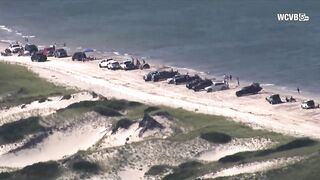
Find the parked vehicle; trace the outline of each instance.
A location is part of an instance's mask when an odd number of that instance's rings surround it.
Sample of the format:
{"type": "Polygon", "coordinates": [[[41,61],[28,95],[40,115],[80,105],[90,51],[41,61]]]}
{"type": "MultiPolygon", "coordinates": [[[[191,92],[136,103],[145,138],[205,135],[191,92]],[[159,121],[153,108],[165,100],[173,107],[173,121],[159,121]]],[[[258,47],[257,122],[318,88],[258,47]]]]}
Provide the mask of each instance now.
{"type": "Polygon", "coordinates": [[[319,105],[316,106],[315,102],[313,101],[315,100],[305,100],[307,101],[303,101],[301,105],[301,108],[304,109],[310,109],[319,108],[319,105]]]}
{"type": "Polygon", "coordinates": [[[154,74],[160,73],[157,71],[152,71],[148,73],[143,76],[143,79],[146,81],[151,81],[154,74]]]}
{"type": "Polygon", "coordinates": [[[191,88],[196,92],[202,90],[207,87],[212,85],[214,83],[210,80],[202,80],[204,81],[200,82],[191,88]]]}
{"type": "Polygon", "coordinates": [[[108,59],[104,59],[99,63],[99,67],[102,68],[107,68],[108,62],[114,60],[110,58],[108,59]]]}
{"type": "Polygon", "coordinates": [[[73,54],[72,59],[73,61],[77,60],[78,61],[83,61],[87,59],[87,57],[85,53],[83,52],[77,52],[73,54]]]}
{"type": "Polygon", "coordinates": [[[116,70],[121,68],[119,62],[118,62],[114,60],[111,60],[107,62],[107,68],[112,70],[116,70]]]}
{"type": "Polygon", "coordinates": [[[55,49],[54,47],[47,47],[41,50],[40,51],[40,52],[48,57],[50,57],[54,55],[55,49]]]}
{"type": "Polygon", "coordinates": [[[26,44],[24,50],[25,51],[24,54],[27,55],[32,55],[36,52],[38,52],[38,47],[37,46],[32,44],[30,45],[31,44],[26,44]]]}
{"type": "Polygon", "coordinates": [[[280,94],[274,94],[266,98],[266,102],[267,100],[270,104],[274,105],[272,104],[278,104],[283,103],[279,95],[280,94]]]}
{"type": "Polygon", "coordinates": [[[128,60],[126,61],[125,61],[121,63],[120,62],[120,67],[124,70],[131,70],[136,69],[136,67],[132,61],[128,60]]]}
{"type": "Polygon", "coordinates": [[[178,74],[178,71],[161,71],[157,73],[152,75],[151,80],[151,81],[155,82],[167,79],[172,77],[178,74]]]}
{"type": "Polygon", "coordinates": [[[167,83],[170,84],[176,84],[176,85],[183,82],[186,82],[189,77],[189,75],[183,75],[180,74],[176,75],[174,77],[170,78],[167,79],[167,83]]]}
{"type": "Polygon", "coordinates": [[[214,81],[213,80],[212,85],[209,86],[204,88],[207,92],[211,92],[223,90],[229,89],[229,84],[225,81],[214,81]]]}
{"type": "Polygon", "coordinates": [[[67,56],[67,51],[64,49],[61,48],[54,51],[54,57],[59,58],[67,57],[68,55],[67,56]]]}
{"type": "Polygon", "coordinates": [[[285,98],[286,102],[296,102],[296,99],[291,96],[290,98],[287,97],[285,98]]]}
{"type": "Polygon", "coordinates": [[[31,57],[31,61],[34,62],[43,62],[47,61],[47,56],[40,52],[35,52],[31,57]]]}
{"type": "Polygon", "coordinates": [[[249,86],[244,87],[240,90],[236,92],[236,96],[239,97],[243,96],[248,95],[256,94],[262,90],[262,88],[259,83],[254,83],[249,86]]]}
{"type": "Polygon", "coordinates": [[[150,65],[147,63],[143,63],[145,64],[140,64],[139,67],[139,69],[142,69],[140,70],[145,69],[150,69],[150,65]]]}
{"type": "Polygon", "coordinates": [[[178,74],[178,71],[153,71],[151,72],[147,73],[149,74],[144,75],[143,79],[146,81],[152,81],[154,82],[169,79],[167,78],[171,78],[178,74]]]}
{"type": "Polygon", "coordinates": [[[202,80],[200,77],[199,79],[195,79],[187,83],[186,86],[188,89],[192,89],[194,86],[203,81],[205,80],[202,80]]]}
{"type": "Polygon", "coordinates": [[[10,53],[16,53],[20,52],[23,48],[19,43],[12,43],[14,44],[10,44],[8,49],[12,52],[10,53]]]}

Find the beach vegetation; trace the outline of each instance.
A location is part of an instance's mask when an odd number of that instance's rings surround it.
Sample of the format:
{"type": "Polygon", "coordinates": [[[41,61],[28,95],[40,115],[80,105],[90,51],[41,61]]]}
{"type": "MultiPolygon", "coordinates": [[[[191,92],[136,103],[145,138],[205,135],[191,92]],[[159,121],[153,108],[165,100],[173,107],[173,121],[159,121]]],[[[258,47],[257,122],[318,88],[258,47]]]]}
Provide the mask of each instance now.
{"type": "Polygon", "coordinates": [[[18,65],[11,64],[0,62],[0,107],[8,107],[17,105],[22,104],[27,104],[37,100],[43,100],[47,97],[51,96],[55,96],[73,93],[76,90],[68,89],[64,88],[66,87],[58,86],[43,79],[42,79],[36,74],[30,71],[25,67],[18,65]]]}
{"type": "Polygon", "coordinates": [[[45,127],[43,127],[40,123],[40,117],[29,117],[31,118],[21,119],[21,120],[5,124],[1,126],[0,127],[0,144],[13,143],[23,139],[26,135],[29,135],[34,133],[41,132],[45,131],[45,127]]]}

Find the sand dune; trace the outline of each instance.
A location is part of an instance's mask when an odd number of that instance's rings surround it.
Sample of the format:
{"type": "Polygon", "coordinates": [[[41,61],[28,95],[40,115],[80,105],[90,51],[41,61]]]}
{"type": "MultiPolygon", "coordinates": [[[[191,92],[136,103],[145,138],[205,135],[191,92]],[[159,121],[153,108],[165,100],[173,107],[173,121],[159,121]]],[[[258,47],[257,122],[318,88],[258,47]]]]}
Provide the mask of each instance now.
{"type": "Polygon", "coordinates": [[[288,158],[281,158],[260,162],[256,162],[238,165],[230,168],[224,169],[215,173],[208,174],[198,178],[202,179],[212,179],[220,177],[231,176],[248,173],[252,173],[274,169],[277,169],[283,167],[287,165],[294,164],[304,158],[301,157],[292,157],[288,158]]]}
{"type": "Polygon", "coordinates": [[[230,142],[226,144],[221,144],[214,146],[209,150],[201,153],[197,159],[205,161],[216,161],[226,156],[245,151],[254,151],[261,150],[269,148],[275,144],[275,143],[268,139],[260,138],[246,138],[242,139],[235,139],[230,142]]]}
{"type": "Polygon", "coordinates": [[[87,100],[91,100],[93,101],[99,99],[97,98],[93,98],[93,96],[88,92],[80,92],[82,93],[77,93],[72,95],[70,99],[63,99],[62,101],[62,96],[50,97],[49,96],[50,101],[46,101],[41,103],[38,102],[40,101],[35,101],[29,104],[16,106],[17,107],[12,107],[8,109],[0,110],[0,126],[6,123],[12,122],[23,118],[27,118],[33,116],[45,116],[53,113],[57,111],[56,110],[64,108],[70,105],[71,104],[87,100]],[[23,108],[21,107],[24,106],[23,108]]]}
{"type": "Polygon", "coordinates": [[[0,156],[0,167],[23,167],[37,162],[41,162],[51,160],[58,160],[66,156],[71,155],[75,153],[80,150],[85,150],[90,147],[103,137],[105,129],[104,127],[95,127],[91,124],[86,125],[82,125],[78,127],[75,127],[66,131],[54,131],[52,135],[48,136],[43,142],[37,145],[33,148],[26,149],[13,153],[4,154],[0,156]]]}

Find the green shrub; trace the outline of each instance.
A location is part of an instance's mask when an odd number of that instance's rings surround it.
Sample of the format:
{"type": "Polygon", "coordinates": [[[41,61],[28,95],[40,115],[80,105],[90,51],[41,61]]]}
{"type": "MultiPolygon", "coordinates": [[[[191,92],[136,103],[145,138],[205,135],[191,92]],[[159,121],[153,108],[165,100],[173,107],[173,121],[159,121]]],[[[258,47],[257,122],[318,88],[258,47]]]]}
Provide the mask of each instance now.
{"type": "Polygon", "coordinates": [[[198,169],[202,167],[203,165],[202,163],[195,161],[191,161],[180,164],[177,168],[175,168],[173,173],[168,175],[163,178],[165,180],[172,180],[181,179],[185,179],[194,175],[198,169]]]}
{"type": "Polygon", "coordinates": [[[112,134],[116,133],[120,127],[121,128],[128,129],[133,123],[134,122],[126,118],[123,119],[120,119],[115,125],[112,129],[112,134]]]}
{"type": "Polygon", "coordinates": [[[72,169],[79,172],[90,173],[98,173],[100,169],[99,165],[98,165],[95,163],[90,162],[85,160],[79,160],[73,163],[72,164],[72,169]]]}
{"type": "Polygon", "coordinates": [[[207,133],[202,133],[200,136],[200,138],[204,139],[210,142],[217,143],[226,143],[230,142],[232,138],[228,135],[223,133],[213,132],[209,132],[207,133]]]}
{"type": "Polygon", "coordinates": [[[71,94],[66,94],[68,95],[64,95],[61,99],[62,100],[67,100],[71,99],[72,95],[71,97],[71,94]]]}
{"type": "Polygon", "coordinates": [[[300,139],[296,139],[286,144],[278,146],[277,148],[273,149],[271,149],[263,150],[257,153],[256,156],[265,156],[273,153],[285,151],[294,149],[299,148],[311,146],[316,144],[318,142],[308,138],[298,138],[300,139]]]}
{"type": "Polygon", "coordinates": [[[15,171],[7,173],[0,173],[0,179],[4,179],[21,180],[42,180],[46,179],[47,180],[56,179],[61,173],[61,171],[58,163],[53,161],[48,161],[50,162],[42,162],[36,163],[32,165],[27,166],[20,170],[15,171]]]}
{"type": "Polygon", "coordinates": [[[157,165],[153,166],[144,174],[154,176],[163,174],[164,173],[168,171],[168,169],[171,169],[170,166],[166,165],[157,165]]]}
{"type": "Polygon", "coordinates": [[[32,117],[25,119],[21,119],[21,120],[5,124],[1,126],[0,127],[0,144],[6,143],[12,143],[17,141],[23,139],[24,136],[27,135],[38,132],[43,131],[45,131],[45,128],[39,124],[40,117],[32,117]]]}
{"type": "Polygon", "coordinates": [[[96,107],[95,106],[93,110],[101,115],[109,117],[109,116],[113,117],[114,116],[121,116],[121,114],[117,111],[114,110],[107,107],[99,106],[96,107]]]}
{"type": "Polygon", "coordinates": [[[159,110],[160,108],[159,107],[151,106],[147,108],[144,110],[144,113],[148,113],[159,110]]]}
{"type": "Polygon", "coordinates": [[[245,158],[239,155],[228,155],[230,156],[226,156],[224,157],[219,159],[218,162],[227,163],[232,162],[236,162],[243,161],[245,158]]]}
{"type": "Polygon", "coordinates": [[[301,139],[297,139],[290,142],[284,145],[282,145],[276,148],[276,151],[282,151],[298,148],[304,147],[311,146],[317,143],[317,142],[311,139],[307,138],[299,138],[301,139]]]}
{"type": "Polygon", "coordinates": [[[48,98],[44,97],[43,97],[37,101],[40,103],[42,103],[48,100],[48,98]]]}

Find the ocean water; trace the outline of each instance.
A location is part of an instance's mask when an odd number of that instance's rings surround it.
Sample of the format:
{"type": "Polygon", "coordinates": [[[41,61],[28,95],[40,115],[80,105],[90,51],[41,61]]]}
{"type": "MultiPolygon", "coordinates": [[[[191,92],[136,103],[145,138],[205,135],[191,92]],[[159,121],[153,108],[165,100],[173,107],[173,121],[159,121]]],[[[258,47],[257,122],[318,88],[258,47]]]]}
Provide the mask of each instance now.
{"type": "Polygon", "coordinates": [[[0,0],[0,40],[23,40],[22,36],[32,36],[29,41],[45,45],[56,43],[61,44],[65,42],[70,48],[85,47],[95,48],[100,51],[117,52],[147,57],[152,61],[180,67],[190,68],[216,75],[231,74],[247,81],[255,81],[267,84],[273,84],[293,90],[299,86],[301,90],[316,94],[320,94],[320,0],[314,0],[301,1],[293,0],[176,0],[71,0],[0,0]],[[276,13],[306,13],[311,19],[307,22],[278,22],[276,13]]]}

